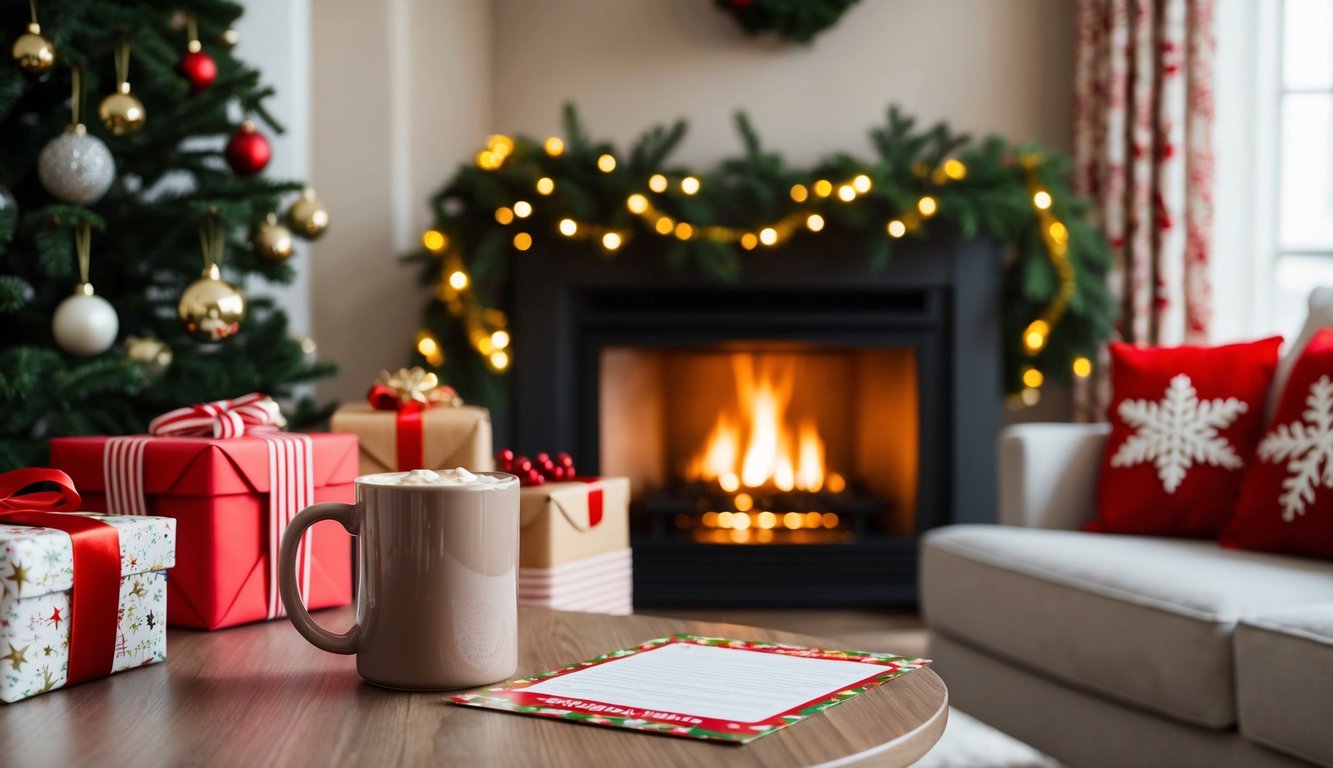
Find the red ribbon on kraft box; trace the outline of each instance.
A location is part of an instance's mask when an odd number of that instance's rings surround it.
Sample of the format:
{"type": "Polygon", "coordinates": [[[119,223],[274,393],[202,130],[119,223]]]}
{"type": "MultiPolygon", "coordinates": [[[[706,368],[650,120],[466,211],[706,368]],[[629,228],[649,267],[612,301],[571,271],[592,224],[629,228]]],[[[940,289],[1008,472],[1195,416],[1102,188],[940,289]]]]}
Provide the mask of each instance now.
{"type": "Polygon", "coordinates": [[[67,473],[55,469],[29,468],[0,473],[0,523],[57,529],[69,534],[72,542],[73,574],[70,602],[70,641],[67,686],[109,675],[113,666],[118,618],[121,556],[117,528],[92,518],[76,514],[82,500],[67,473]],[[59,489],[19,495],[19,491],[39,483],[54,483],[59,489]]]}
{"type": "Polygon", "coordinates": [[[403,471],[426,468],[424,464],[424,442],[423,411],[438,405],[461,406],[461,400],[451,387],[440,385],[436,376],[418,367],[410,369],[401,369],[394,374],[384,370],[367,394],[368,403],[377,410],[396,412],[395,425],[397,469],[403,471]]]}

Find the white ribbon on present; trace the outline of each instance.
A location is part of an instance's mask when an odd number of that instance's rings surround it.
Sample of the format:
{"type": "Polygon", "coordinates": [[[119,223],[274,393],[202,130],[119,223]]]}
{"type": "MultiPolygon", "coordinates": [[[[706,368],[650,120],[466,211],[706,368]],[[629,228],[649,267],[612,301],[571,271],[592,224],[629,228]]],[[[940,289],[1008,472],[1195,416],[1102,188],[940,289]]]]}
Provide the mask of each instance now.
{"type": "MultiPolygon", "coordinates": [[[[159,436],[208,436],[225,439],[247,436],[267,442],[270,485],[267,528],[268,550],[267,619],[285,616],[279,593],[279,553],[282,536],[296,514],[314,502],[313,475],[313,443],[307,435],[280,432],[277,428],[282,418],[276,403],[265,394],[253,393],[242,397],[180,408],[157,417],[150,424],[151,436],[114,437],[109,439],[103,455],[103,470],[109,514],[144,515],[149,511],[142,480],[145,446],[159,436]]],[[[309,592],[311,572],[311,530],[307,529],[298,548],[297,561],[300,594],[304,597],[309,592]]]]}

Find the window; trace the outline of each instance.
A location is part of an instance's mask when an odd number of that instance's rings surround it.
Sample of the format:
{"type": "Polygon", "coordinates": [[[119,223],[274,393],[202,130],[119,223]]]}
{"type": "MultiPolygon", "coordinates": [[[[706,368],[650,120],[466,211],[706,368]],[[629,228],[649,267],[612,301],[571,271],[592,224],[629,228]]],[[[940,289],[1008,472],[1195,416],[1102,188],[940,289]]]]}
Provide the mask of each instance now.
{"type": "Polygon", "coordinates": [[[1276,31],[1280,43],[1276,47],[1276,126],[1273,133],[1278,143],[1272,169],[1275,206],[1265,233],[1271,245],[1268,254],[1274,261],[1270,316],[1276,329],[1293,335],[1304,321],[1307,294],[1314,285],[1333,285],[1333,0],[1281,0],[1276,31]]]}

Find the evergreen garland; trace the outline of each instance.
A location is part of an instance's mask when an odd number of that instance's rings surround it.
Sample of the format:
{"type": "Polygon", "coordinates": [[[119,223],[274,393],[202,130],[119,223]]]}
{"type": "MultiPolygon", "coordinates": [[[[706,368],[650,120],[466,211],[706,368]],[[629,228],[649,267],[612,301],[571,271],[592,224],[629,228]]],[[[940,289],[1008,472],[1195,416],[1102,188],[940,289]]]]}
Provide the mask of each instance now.
{"type": "Polygon", "coordinates": [[[875,157],[867,161],[845,154],[833,154],[809,169],[790,169],[780,155],[767,151],[743,113],[736,120],[744,152],[703,173],[673,165],[669,157],[686,133],[685,121],[649,129],[626,154],[590,137],[572,107],[565,107],[563,139],[493,136],[472,165],[465,165],[432,201],[436,225],[423,236],[423,249],[407,257],[422,263],[422,283],[435,288],[417,337],[417,357],[470,398],[494,405],[503,403],[503,375],[510,365],[506,311],[510,305],[510,274],[517,254],[532,248],[581,248],[592,258],[664,258],[681,268],[696,268],[720,281],[735,279],[745,267],[762,269],[762,256],[746,253],[832,233],[862,246],[869,266],[890,270],[894,239],[951,230],[965,238],[988,237],[1009,246],[1004,289],[1005,392],[1034,392],[1043,382],[1087,375],[1099,346],[1111,336],[1114,307],[1104,282],[1112,260],[1106,240],[1087,220],[1090,203],[1070,191],[1068,158],[1036,147],[1017,148],[997,136],[976,142],[940,124],[924,129],[892,107],[886,125],[870,132],[875,157]],[[822,226],[813,232],[812,213],[822,226]]]}
{"type": "MultiPolygon", "coordinates": [[[[242,14],[241,5],[225,0],[189,0],[165,5],[153,0],[42,0],[37,4],[43,33],[53,40],[57,53],[56,68],[39,77],[23,73],[7,52],[28,24],[28,3],[10,2],[0,12],[0,114],[0,185],[11,190],[19,208],[0,207],[0,450],[0,470],[45,462],[48,436],[143,432],[152,416],[182,405],[263,391],[279,398],[293,395],[295,385],[331,374],[333,365],[309,361],[298,340],[290,336],[285,315],[271,300],[249,296],[248,315],[237,337],[208,347],[187,338],[176,316],[176,303],[184,287],[201,276],[199,226],[212,208],[228,226],[224,278],[231,282],[292,281],[291,266],[260,261],[246,242],[252,227],[303,187],[300,183],[236,177],[222,160],[222,144],[236,129],[245,111],[276,133],[282,130],[263,103],[273,93],[257,72],[233,56],[223,37],[242,14]],[[83,68],[86,128],[105,142],[116,160],[116,179],[106,196],[89,208],[60,204],[41,187],[36,170],[39,150],[68,125],[72,68],[83,68]],[[71,230],[82,220],[93,225],[91,281],[120,315],[119,344],[100,356],[79,359],[60,350],[51,338],[52,313],[78,281],[71,230]],[[121,38],[133,41],[129,79],[148,116],[144,128],[130,136],[112,136],[97,118],[97,101],[115,88],[114,49],[121,38]],[[217,63],[218,77],[209,90],[193,95],[176,68],[187,43],[182,14],[195,16],[204,49],[217,63]],[[163,373],[125,355],[123,341],[130,336],[160,339],[169,346],[174,360],[163,373]]],[[[309,421],[317,414],[305,399],[293,421],[309,421]]]]}

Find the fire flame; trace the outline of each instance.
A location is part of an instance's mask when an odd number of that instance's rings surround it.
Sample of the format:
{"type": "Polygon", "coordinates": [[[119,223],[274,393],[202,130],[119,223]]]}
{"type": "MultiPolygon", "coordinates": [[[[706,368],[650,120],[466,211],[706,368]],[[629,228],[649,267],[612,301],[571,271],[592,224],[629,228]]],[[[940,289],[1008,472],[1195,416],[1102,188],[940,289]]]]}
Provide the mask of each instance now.
{"type": "Polygon", "coordinates": [[[717,481],[725,491],[734,492],[742,487],[751,488],[774,487],[781,491],[819,491],[825,484],[825,445],[813,421],[805,420],[793,431],[787,417],[793,389],[793,365],[787,360],[775,374],[768,370],[757,372],[753,355],[735,355],[733,361],[740,413],[720,413],[703,447],[690,463],[687,477],[694,480],[717,481]]]}

